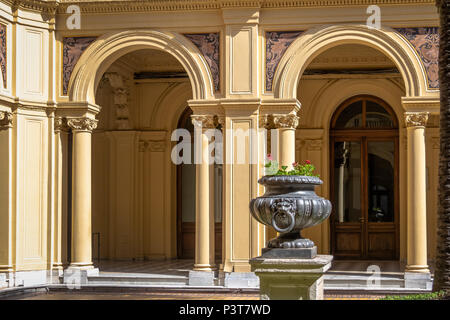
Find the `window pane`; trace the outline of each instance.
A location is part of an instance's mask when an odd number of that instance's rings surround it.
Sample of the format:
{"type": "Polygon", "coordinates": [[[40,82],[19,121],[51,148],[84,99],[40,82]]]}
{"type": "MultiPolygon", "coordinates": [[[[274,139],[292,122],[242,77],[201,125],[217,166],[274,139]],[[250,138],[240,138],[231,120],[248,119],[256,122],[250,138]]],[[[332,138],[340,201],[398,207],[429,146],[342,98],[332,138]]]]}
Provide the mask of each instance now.
{"type": "Polygon", "coordinates": [[[335,128],[357,128],[362,127],[362,101],[358,101],[353,103],[348,106],[340,113],[338,118],[335,124],[335,128]]]}
{"type": "Polygon", "coordinates": [[[336,221],[340,223],[347,222],[359,222],[361,215],[361,147],[359,142],[335,142],[334,147],[335,154],[334,169],[334,204],[336,221]]]}
{"type": "Polygon", "coordinates": [[[366,128],[393,128],[393,123],[391,115],[386,111],[383,107],[376,103],[368,100],[366,103],[366,128]]]}
{"type": "Polygon", "coordinates": [[[394,222],[394,163],[395,159],[394,150],[394,141],[368,141],[368,187],[369,203],[368,212],[369,222],[394,222]]]}

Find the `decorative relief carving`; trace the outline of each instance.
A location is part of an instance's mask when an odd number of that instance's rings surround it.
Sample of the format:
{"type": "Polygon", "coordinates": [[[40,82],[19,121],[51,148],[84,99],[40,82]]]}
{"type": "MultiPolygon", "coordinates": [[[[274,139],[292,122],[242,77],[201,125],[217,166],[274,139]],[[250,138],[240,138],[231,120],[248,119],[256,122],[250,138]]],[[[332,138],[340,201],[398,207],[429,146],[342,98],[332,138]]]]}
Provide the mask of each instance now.
{"type": "Polygon", "coordinates": [[[305,141],[307,150],[310,151],[320,151],[322,148],[322,140],[315,139],[317,140],[307,140],[305,141]]]}
{"type": "Polygon", "coordinates": [[[202,54],[207,62],[211,72],[213,78],[214,88],[215,91],[220,91],[220,33],[206,33],[202,34],[183,34],[190,40],[195,44],[202,54]]]}
{"type": "Polygon", "coordinates": [[[0,111],[0,130],[10,128],[12,127],[13,118],[13,114],[10,112],[4,111],[0,111]]]}
{"type": "Polygon", "coordinates": [[[64,37],[63,40],[63,77],[62,81],[63,87],[63,94],[67,94],[70,77],[75,66],[82,54],[90,44],[96,40],[96,37],[64,37]]]}
{"type": "Polygon", "coordinates": [[[60,117],[56,117],[54,120],[54,131],[57,132],[64,131],[66,132],[70,130],[70,128],[67,123],[67,119],[65,118],[60,117]]]}
{"type": "Polygon", "coordinates": [[[427,112],[412,112],[410,113],[405,113],[405,119],[406,127],[424,127],[426,124],[428,119],[429,113],[427,112]]]}
{"type": "Polygon", "coordinates": [[[120,130],[124,130],[131,129],[129,118],[129,111],[128,102],[129,90],[125,83],[128,79],[123,76],[119,74],[114,72],[105,73],[104,78],[110,85],[113,89],[114,95],[115,119],[116,128],[120,130]]]}
{"type": "Polygon", "coordinates": [[[428,87],[430,89],[439,89],[439,69],[438,65],[439,51],[439,27],[421,27],[419,28],[397,28],[396,30],[405,38],[409,41],[419,55],[426,70],[428,87]]]}
{"type": "Polygon", "coordinates": [[[81,118],[73,118],[67,119],[67,124],[72,130],[79,131],[88,131],[90,132],[94,130],[97,126],[98,120],[85,117],[81,118]]]}
{"type": "Polygon", "coordinates": [[[274,123],[273,115],[269,114],[259,115],[259,126],[260,128],[264,128],[268,130],[273,129],[275,128],[274,123]]]}
{"type": "Polygon", "coordinates": [[[191,116],[192,122],[195,128],[212,129],[216,128],[219,124],[219,117],[216,115],[193,115],[191,116]]]}
{"type": "Polygon", "coordinates": [[[2,24],[0,24],[0,70],[2,74],[3,84],[3,88],[7,88],[7,26],[2,24]]]}
{"type": "Polygon", "coordinates": [[[440,138],[438,137],[432,137],[431,140],[431,144],[433,149],[440,149],[440,138]]]}
{"type": "Polygon", "coordinates": [[[143,140],[139,140],[138,144],[138,148],[139,152],[148,152],[146,151],[155,152],[162,152],[166,150],[166,141],[161,141],[143,140]]]}
{"type": "Polygon", "coordinates": [[[150,151],[153,152],[161,152],[165,151],[166,147],[166,142],[164,141],[151,141],[150,144],[150,151]]]}
{"type": "Polygon", "coordinates": [[[266,82],[265,86],[267,91],[272,91],[272,87],[273,79],[276,69],[283,55],[292,42],[304,31],[273,31],[271,32],[266,32],[266,82]]]}
{"type": "Polygon", "coordinates": [[[297,127],[299,123],[299,118],[296,114],[295,112],[290,112],[292,113],[282,115],[278,114],[274,114],[273,116],[273,120],[275,128],[297,128],[297,127]]]}

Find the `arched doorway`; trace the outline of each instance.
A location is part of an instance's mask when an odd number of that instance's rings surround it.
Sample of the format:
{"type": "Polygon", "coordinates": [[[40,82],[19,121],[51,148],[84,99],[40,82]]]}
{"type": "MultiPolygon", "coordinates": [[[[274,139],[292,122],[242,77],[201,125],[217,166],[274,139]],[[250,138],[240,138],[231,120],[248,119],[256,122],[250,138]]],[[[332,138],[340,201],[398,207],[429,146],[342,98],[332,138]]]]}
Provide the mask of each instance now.
{"type": "Polygon", "coordinates": [[[347,100],[338,107],[332,119],[330,132],[331,176],[330,192],[333,205],[333,209],[331,217],[331,242],[332,254],[339,259],[384,259],[388,260],[399,259],[399,213],[398,122],[392,109],[382,100],[372,96],[362,95],[353,97],[347,100]]]}
{"type": "MultiPolygon", "coordinates": [[[[181,114],[178,124],[178,128],[186,129],[190,132],[191,142],[191,154],[192,158],[190,164],[181,163],[177,168],[177,252],[178,258],[187,259],[193,259],[195,255],[195,235],[196,207],[195,203],[196,197],[196,166],[193,161],[194,157],[194,127],[191,120],[192,111],[189,107],[181,114]]],[[[222,254],[222,165],[218,164],[214,164],[214,205],[215,227],[214,233],[215,235],[215,259],[221,262],[222,254]]],[[[181,158],[184,155],[180,154],[181,158]]]]}

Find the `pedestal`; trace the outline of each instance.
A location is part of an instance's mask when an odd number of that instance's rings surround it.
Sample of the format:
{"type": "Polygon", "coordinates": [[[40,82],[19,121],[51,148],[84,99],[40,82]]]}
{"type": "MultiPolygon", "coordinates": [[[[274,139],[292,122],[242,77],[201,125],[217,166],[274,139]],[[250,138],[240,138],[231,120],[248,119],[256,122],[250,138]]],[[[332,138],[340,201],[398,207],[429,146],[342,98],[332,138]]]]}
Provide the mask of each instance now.
{"type": "Polygon", "coordinates": [[[313,258],[295,258],[273,257],[277,255],[268,250],[263,255],[250,260],[251,268],[260,279],[260,296],[261,300],[323,300],[323,275],[331,266],[332,256],[328,255],[318,255],[313,258]]]}

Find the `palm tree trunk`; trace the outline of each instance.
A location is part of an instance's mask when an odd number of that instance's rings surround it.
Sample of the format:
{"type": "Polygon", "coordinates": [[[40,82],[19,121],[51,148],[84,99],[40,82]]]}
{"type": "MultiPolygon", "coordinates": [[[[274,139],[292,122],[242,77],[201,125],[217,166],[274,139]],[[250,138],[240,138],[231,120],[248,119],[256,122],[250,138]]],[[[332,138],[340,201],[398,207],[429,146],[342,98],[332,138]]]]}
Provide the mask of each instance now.
{"type": "Polygon", "coordinates": [[[439,189],[438,224],[437,251],[433,290],[438,291],[443,290],[450,295],[450,0],[437,0],[440,16],[440,50],[439,65],[440,69],[439,73],[440,83],[440,147],[439,170],[439,189]]]}

